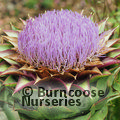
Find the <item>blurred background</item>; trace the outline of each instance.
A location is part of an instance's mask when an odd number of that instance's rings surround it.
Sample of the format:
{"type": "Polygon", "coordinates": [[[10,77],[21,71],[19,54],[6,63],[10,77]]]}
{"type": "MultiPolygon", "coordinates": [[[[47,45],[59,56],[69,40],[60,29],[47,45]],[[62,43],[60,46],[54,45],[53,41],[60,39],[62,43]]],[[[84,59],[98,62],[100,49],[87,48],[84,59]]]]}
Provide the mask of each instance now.
{"type": "MultiPolygon", "coordinates": [[[[21,22],[20,22],[19,18],[25,19],[25,21],[28,17],[28,13],[31,17],[38,16],[39,13],[41,13],[45,12],[45,10],[61,9],[70,9],[73,11],[82,12],[80,11],[84,10],[84,14],[88,16],[90,15],[90,13],[94,14],[94,20],[98,22],[101,20],[106,18],[109,17],[109,19],[106,26],[106,29],[113,28],[119,25],[120,23],[120,0],[0,0],[0,28],[5,29],[10,29],[10,22],[14,24],[15,25],[20,27],[21,22]]],[[[120,29],[118,28],[115,33],[114,35],[115,39],[116,37],[120,37],[120,29]]]]}
{"type": "MultiPolygon", "coordinates": [[[[94,21],[98,22],[109,17],[106,27],[106,30],[113,28],[119,25],[120,25],[120,0],[0,0],[0,28],[5,29],[11,29],[10,27],[10,23],[11,23],[19,28],[21,28],[21,24],[22,24],[19,18],[21,18],[25,20],[28,18],[28,14],[33,17],[36,16],[38,16],[39,13],[42,13],[48,10],[58,9],[59,11],[62,7],[62,9],[69,9],[73,11],[76,11],[80,13],[83,9],[84,11],[83,15],[89,16],[91,13],[94,14],[94,21]]],[[[119,118],[120,112],[120,98],[110,102],[108,112],[109,110],[108,117],[105,119],[108,120],[120,120],[120,116],[119,118]]],[[[118,27],[113,36],[112,37],[112,38],[116,38],[120,37],[120,27],[118,27]]],[[[2,34],[1,32],[0,34],[2,34]]]]}

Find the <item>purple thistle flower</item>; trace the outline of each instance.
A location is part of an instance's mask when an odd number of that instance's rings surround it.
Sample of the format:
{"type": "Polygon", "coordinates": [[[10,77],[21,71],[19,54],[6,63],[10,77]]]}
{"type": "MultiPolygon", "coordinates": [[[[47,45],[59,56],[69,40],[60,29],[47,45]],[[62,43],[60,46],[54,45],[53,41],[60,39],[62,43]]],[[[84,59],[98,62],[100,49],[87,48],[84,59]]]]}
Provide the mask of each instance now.
{"type": "Polygon", "coordinates": [[[48,11],[44,14],[40,15],[34,19],[28,19],[25,27],[21,33],[19,34],[18,41],[18,48],[19,52],[26,60],[30,62],[30,64],[36,67],[46,66],[53,69],[57,69],[60,71],[63,67],[63,69],[74,68],[79,68],[84,65],[88,59],[88,58],[92,58],[100,47],[99,44],[100,39],[99,34],[99,30],[97,24],[93,23],[90,19],[85,16],[82,16],[81,14],[67,10],[58,11],[54,10],[55,11],[48,11]]]}

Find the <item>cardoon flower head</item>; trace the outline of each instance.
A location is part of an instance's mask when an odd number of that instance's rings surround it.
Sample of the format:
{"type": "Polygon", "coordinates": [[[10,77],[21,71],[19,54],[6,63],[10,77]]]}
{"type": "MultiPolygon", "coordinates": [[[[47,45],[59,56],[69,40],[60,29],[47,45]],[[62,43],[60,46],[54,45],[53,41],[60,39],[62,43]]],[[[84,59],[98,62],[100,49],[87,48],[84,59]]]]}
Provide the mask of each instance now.
{"type": "MultiPolygon", "coordinates": [[[[27,21],[21,20],[25,26],[22,31],[18,30],[12,25],[13,30],[2,30],[6,35],[2,37],[2,42],[0,46],[0,101],[3,101],[6,91],[11,95],[13,92],[13,95],[18,92],[15,96],[9,96],[10,99],[15,101],[13,102],[5,99],[5,104],[14,103],[13,105],[15,110],[18,111],[19,115],[25,115],[26,119],[31,117],[31,119],[43,119],[56,120],[78,118],[95,118],[97,114],[107,108],[106,97],[110,102],[111,98],[120,97],[116,92],[120,93],[119,86],[120,81],[118,80],[120,73],[120,59],[120,38],[114,39],[109,39],[112,34],[116,28],[106,31],[104,31],[105,26],[107,19],[102,21],[97,24],[93,23],[89,18],[78,13],[66,10],[59,11],[53,10],[55,11],[48,11],[38,17],[28,19],[27,21]],[[25,102],[23,103],[24,99],[18,97],[23,94],[27,87],[29,90],[28,86],[32,87],[35,94],[31,95],[33,102],[29,105],[25,102]],[[46,94],[41,98],[45,101],[39,104],[39,96],[35,97],[38,87],[43,87],[47,94],[46,94]],[[98,95],[94,96],[90,95],[92,90],[102,91],[104,93],[103,96],[98,95]],[[48,105],[46,105],[46,99],[51,96],[52,95],[48,105]],[[74,99],[74,104],[70,104],[70,98],[74,99]],[[64,91],[64,95],[62,97],[61,94],[60,90],[64,91]],[[53,102],[53,99],[56,97],[57,102],[53,102]],[[70,94],[72,89],[73,92],[72,97],[70,94]],[[100,108],[95,106],[101,104],[100,108]],[[94,110],[93,106],[98,109],[94,110]],[[62,98],[62,102],[61,103],[60,98],[62,98]],[[80,98],[79,102],[76,100],[80,98]],[[103,57],[100,55],[106,55],[103,57]],[[92,111],[95,114],[91,114],[92,111]],[[79,92],[81,93],[78,97],[79,92]],[[98,58],[102,57],[102,59],[98,58]],[[88,91],[87,93],[86,88],[88,91]]],[[[105,114],[101,119],[106,118],[105,114]]]]}
{"type": "Polygon", "coordinates": [[[55,11],[48,11],[44,14],[40,15],[34,19],[31,18],[27,20],[27,25],[26,23],[25,27],[18,37],[18,50],[21,55],[28,61],[35,67],[39,67],[43,66],[55,69],[61,70],[62,68],[66,69],[71,68],[79,68],[85,64],[87,60],[92,58],[97,52],[100,47],[99,44],[100,40],[99,35],[99,30],[97,24],[93,23],[90,19],[85,16],[82,16],[81,14],[67,10],[58,11],[54,10],[55,11]]]}

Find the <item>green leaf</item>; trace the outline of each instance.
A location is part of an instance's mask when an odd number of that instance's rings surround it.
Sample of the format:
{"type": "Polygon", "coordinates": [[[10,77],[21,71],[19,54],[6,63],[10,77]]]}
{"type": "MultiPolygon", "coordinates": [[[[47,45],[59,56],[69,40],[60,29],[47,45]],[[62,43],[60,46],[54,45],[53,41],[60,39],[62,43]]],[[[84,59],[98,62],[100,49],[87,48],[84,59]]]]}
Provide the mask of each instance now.
{"type": "Polygon", "coordinates": [[[18,65],[19,67],[20,64],[13,60],[7,58],[3,58],[5,61],[12,65],[18,65]]]}
{"type": "Polygon", "coordinates": [[[107,17],[107,19],[102,21],[99,23],[98,22],[99,34],[100,34],[104,32],[105,25],[108,19],[107,17]]]}
{"type": "MultiPolygon", "coordinates": [[[[0,119],[3,120],[7,120],[7,117],[4,111],[0,110],[0,119]]],[[[2,109],[1,107],[0,109],[2,109]]]]}
{"type": "Polygon", "coordinates": [[[107,77],[101,78],[98,80],[97,85],[98,86],[96,86],[98,90],[103,90],[105,94],[105,92],[107,87],[107,85],[108,75],[107,77]]]}
{"type": "Polygon", "coordinates": [[[120,70],[118,69],[117,73],[115,75],[115,79],[113,84],[113,88],[119,92],[120,94],[120,70]]]}
{"type": "Polygon", "coordinates": [[[5,50],[13,48],[12,47],[12,45],[11,44],[3,43],[5,44],[0,44],[0,51],[4,51],[5,50]]]}
{"type": "Polygon", "coordinates": [[[117,96],[119,96],[119,95],[118,91],[113,91],[113,90],[110,86],[109,91],[109,92],[107,96],[106,95],[106,99],[108,96],[108,101],[107,99],[108,103],[112,97],[113,98],[117,96]]]}
{"type": "Polygon", "coordinates": [[[9,65],[8,65],[3,61],[4,62],[0,63],[0,72],[3,72],[8,69],[9,65]]]}
{"type": "Polygon", "coordinates": [[[76,118],[73,120],[88,120],[89,116],[90,118],[90,113],[86,114],[88,115],[84,115],[76,118]]]}
{"type": "Polygon", "coordinates": [[[0,89],[0,106],[1,106],[3,111],[4,111],[5,114],[4,114],[7,118],[7,120],[17,120],[15,119],[19,120],[19,117],[17,111],[14,111],[12,107],[14,103],[13,97],[12,96],[12,92],[13,92],[11,88],[5,86],[1,86],[0,89]]]}
{"type": "Polygon", "coordinates": [[[79,85],[82,89],[86,90],[90,90],[90,88],[89,81],[87,81],[83,82],[83,83],[79,85]]]}
{"type": "Polygon", "coordinates": [[[35,81],[31,81],[24,77],[20,77],[14,92],[13,94],[14,94],[23,88],[27,86],[33,85],[35,81]]]}
{"type": "Polygon", "coordinates": [[[76,113],[76,109],[75,111],[71,111],[71,110],[64,106],[55,106],[51,107],[45,106],[41,106],[40,108],[39,106],[39,111],[43,110],[42,111],[42,115],[43,113],[46,119],[56,120],[56,119],[60,120],[60,119],[74,116],[76,113]]]}
{"type": "Polygon", "coordinates": [[[15,81],[11,75],[10,76],[9,75],[3,83],[5,86],[14,87],[16,86],[17,82],[15,81]]]}
{"type": "Polygon", "coordinates": [[[108,111],[109,109],[108,113],[107,118],[106,120],[119,120],[120,116],[119,117],[120,113],[120,109],[119,111],[120,107],[120,98],[118,98],[110,102],[109,108],[108,111]]]}
{"type": "Polygon", "coordinates": [[[112,46],[119,41],[120,41],[119,37],[118,39],[114,39],[108,40],[106,44],[105,43],[105,47],[111,47],[112,46]]]}
{"type": "Polygon", "coordinates": [[[18,48],[18,41],[16,37],[7,36],[3,36],[3,38],[7,40],[9,42],[16,48],[18,48]]]}
{"type": "Polygon", "coordinates": [[[9,50],[1,51],[0,52],[0,58],[3,58],[9,55],[11,55],[15,53],[13,50],[7,49],[9,50]]]}
{"type": "Polygon", "coordinates": [[[15,31],[20,30],[16,27],[11,23],[10,23],[13,31],[15,31]]]}
{"type": "Polygon", "coordinates": [[[8,87],[2,85],[0,88],[0,102],[4,102],[3,103],[5,102],[10,105],[13,105],[14,104],[14,100],[12,95],[13,91],[12,88],[8,87]]]}
{"type": "Polygon", "coordinates": [[[113,72],[115,73],[111,73],[113,74],[109,76],[108,81],[108,86],[112,86],[114,80],[115,81],[117,77],[117,76],[120,71],[120,67],[119,67],[113,72]]]}
{"type": "Polygon", "coordinates": [[[113,47],[118,48],[120,48],[120,42],[117,42],[117,43],[113,45],[113,47]]]}
{"type": "Polygon", "coordinates": [[[113,88],[118,91],[120,92],[120,83],[115,82],[113,85],[113,88]]]}
{"type": "Polygon", "coordinates": [[[10,30],[3,30],[3,32],[5,32],[8,36],[13,37],[18,37],[18,33],[20,33],[18,31],[10,30]]]}
{"type": "Polygon", "coordinates": [[[107,115],[108,111],[108,108],[106,103],[99,111],[95,112],[95,114],[89,119],[92,120],[104,120],[107,115]]]}
{"type": "MultiPolygon", "coordinates": [[[[43,100],[49,99],[50,101],[50,106],[45,106],[43,101],[43,103],[42,106],[22,106],[21,103],[23,102],[19,101],[21,102],[15,104],[15,110],[19,111],[21,113],[30,117],[34,119],[41,119],[39,120],[45,119],[49,119],[54,120],[61,119],[65,118],[64,119],[69,117],[73,117],[79,114],[81,114],[85,111],[87,110],[87,111],[89,110],[91,105],[91,101],[90,97],[75,97],[70,99],[74,99],[76,102],[76,99],[80,99],[81,103],[81,105],[79,106],[68,106],[70,105],[65,106],[65,101],[62,102],[62,106],[54,106],[51,104],[53,99],[57,99],[59,104],[60,99],[61,99],[65,100],[66,98],[62,97],[59,97],[59,93],[57,94],[58,96],[56,97],[46,97],[48,96],[42,97],[43,98],[38,97],[38,92],[34,92],[36,91],[34,89],[32,96],[30,96],[31,100],[32,98],[35,99],[45,99],[43,100]]],[[[67,98],[67,103],[68,105],[68,102],[69,98],[67,98]]],[[[15,95],[19,93],[18,91],[15,95]]],[[[23,93],[20,90],[21,94],[23,93]]],[[[19,99],[22,98],[21,96],[19,99]]]]}
{"type": "Polygon", "coordinates": [[[17,110],[19,113],[22,113],[23,115],[27,115],[29,120],[31,118],[32,119],[33,120],[33,119],[38,119],[38,120],[45,120],[44,113],[42,111],[36,111],[36,110],[25,110],[25,109],[19,109],[19,110],[17,110]],[[34,118],[32,119],[32,118],[34,118]],[[42,113],[42,114],[41,114],[42,113]]]}
{"type": "Polygon", "coordinates": [[[3,109],[8,119],[9,120],[14,120],[18,119],[19,120],[19,115],[16,119],[15,116],[16,113],[11,110],[13,109],[9,109],[11,108],[7,105],[9,104],[4,103],[3,109]]]}
{"type": "Polygon", "coordinates": [[[101,40],[100,41],[100,45],[102,46],[106,45],[105,44],[113,33],[117,28],[118,26],[116,28],[108,30],[107,32],[106,30],[102,36],[101,40]]]}
{"type": "Polygon", "coordinates": [[[109,53],[108,56],[113,58],[119,55],[120,58],[120,49],[116,49],[118,50],[114,50],[114,51],[109,53]]]}
{"type": "Polygon", "coordinates": [[[100,110],[103,106],[107,104],[107,99],[109,98],[103,98],[101,99],[92,105],[91,110],[92,111],[91,115],[93,115],[93,112],[94,114],[96,110],[100,110]]]}
{"type": "Polygon", "coordinates": [[[25,76],[23,75],[27,76],[29,75],[25,74],[24,73],[19,71],[17,66],[13,66],[15,65],[11,66],[6,70],[1,73],[0,76],[4,75],[8,75],[12,74],[17,75],[22,75],[25,76]]]}
{"type": "Polygon", "coordinates": [[[113,58],[108,57],[106,58],[102,61],[103,63],[103,65],[99,65],[98,68],[105,68],[107,66],[118,64],[120,63],[120,60],[113,58]]]}
{"type": "Polygon", "coordinates": [[[104,79],[104,77],[108,77],[110,75],[99,75],[95,76],[90,79],[90,83],[98,81],[100,79],[104,79]]]}
{"type": "Polygon", "coordinates": [[[105,69],[104,69],[102,73],[105,74],[111,75],[111,72],[109,70],[105,69]]]}

